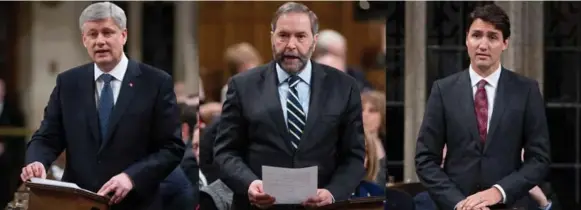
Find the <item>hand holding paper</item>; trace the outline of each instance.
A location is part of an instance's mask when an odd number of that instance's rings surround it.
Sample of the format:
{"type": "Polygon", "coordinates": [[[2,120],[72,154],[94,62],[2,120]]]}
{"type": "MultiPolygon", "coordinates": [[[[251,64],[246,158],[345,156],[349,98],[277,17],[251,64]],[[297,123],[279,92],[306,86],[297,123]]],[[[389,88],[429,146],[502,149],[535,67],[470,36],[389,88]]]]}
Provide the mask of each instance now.
{"type": "Polygon", "coordinates": [[[317,195],[317,179],[318,167],[316,166],[305,168],[282,168],[278,167],[262,166],[262,175],[265,193],[275,198],[275,204],[300,204],[306,201],[310,197],[317,195]]]}
{"type": "Polygon", "coordinates": [[[318,189],[317,191],[317,195],[307,198],[309,199],[301,204],[309,207],[319,207],[331,204],[333,203],[333,197],[331,193],[326,189],[318,189]]]}
{"type": "Polygon", "coordinates": [[[250,184],[248,192],[249,201],[254,205],[262,209],[264,209],[268,208],[274,204],[275,200],[275,198],[265,193],[263,187],[263,182],[260,180],[255,180],[250,184]]]}

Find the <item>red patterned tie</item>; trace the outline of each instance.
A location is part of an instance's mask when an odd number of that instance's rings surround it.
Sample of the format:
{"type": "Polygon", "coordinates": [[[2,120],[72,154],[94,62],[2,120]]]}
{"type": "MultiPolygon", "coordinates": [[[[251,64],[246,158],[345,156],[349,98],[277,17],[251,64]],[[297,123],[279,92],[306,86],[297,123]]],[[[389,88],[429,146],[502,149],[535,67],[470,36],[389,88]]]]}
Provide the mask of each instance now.
{"type": "Polygon", "coordinates": [[[483,143],[486,139],[487,135],[488,113],[488,105],[487,94],[485,89],[485,85],[488,83],[484,80],[480,80],[477,85],[477,91],[476,91],[474,104],[475,108],[475,112],[477,117],[479,134],[483,143]]]}

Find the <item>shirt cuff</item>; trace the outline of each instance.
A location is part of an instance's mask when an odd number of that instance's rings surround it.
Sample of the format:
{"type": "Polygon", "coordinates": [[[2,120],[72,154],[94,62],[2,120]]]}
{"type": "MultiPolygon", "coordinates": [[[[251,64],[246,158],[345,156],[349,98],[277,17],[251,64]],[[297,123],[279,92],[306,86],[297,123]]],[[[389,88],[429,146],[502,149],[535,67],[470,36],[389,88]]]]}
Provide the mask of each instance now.
{"type": "Polygon", "coordinates": [[[332,199],[332,203],[335,203],[335,198],[334,197],[330,192],[332,199]]]}
{"type": "Polygon", "coordinates": [[[552,206],[552,202],[550,200],[547,205],[543,207],[539,207],[540,210],[550,210],[552,206]]]}
{"type": "Polygon", "coordinates": [[[496,184],[492,186],[496,188],[501,192],[502,198],[501,202],[503,205],[506,201],[506,196],[505,192],[501,186],[497,184],[496,184]]]}

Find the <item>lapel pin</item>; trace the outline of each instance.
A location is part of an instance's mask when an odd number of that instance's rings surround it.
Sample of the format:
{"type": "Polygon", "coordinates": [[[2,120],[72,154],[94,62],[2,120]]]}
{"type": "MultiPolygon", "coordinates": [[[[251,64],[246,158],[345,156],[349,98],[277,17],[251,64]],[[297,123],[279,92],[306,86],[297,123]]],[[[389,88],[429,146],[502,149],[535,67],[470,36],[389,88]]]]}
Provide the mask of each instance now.
{"type": "Polygon", "coordinates": [[[133,87],[133,83],[129,83],[129,86],[132,87],[133,87]]]}

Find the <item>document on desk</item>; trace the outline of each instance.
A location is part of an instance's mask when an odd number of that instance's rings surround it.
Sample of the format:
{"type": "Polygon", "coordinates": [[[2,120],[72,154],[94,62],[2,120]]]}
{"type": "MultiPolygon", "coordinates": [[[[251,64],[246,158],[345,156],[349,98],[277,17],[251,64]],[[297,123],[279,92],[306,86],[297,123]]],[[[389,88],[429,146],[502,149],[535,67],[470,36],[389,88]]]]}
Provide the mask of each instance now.
{"type": "Polygon", "coordinates": [[[31,178],[30,181],[32,183],[60,187],[75,189],[78,189],[87,192],[91,194],[97,195],[97,194],[93,192],[82,188],[77,185],[78,184],[73,183],[60,181],[56,180],[52,180],[39,178],[31,178]]]}
{"type": "Polygon", "coordinates": [[[317,191],[318,167],[314,166],[305,168],[286,168],[266,166],[262,166],[262,175],[263,187],[266,194],[267,194],[276,198],[275,204],[300,204],[305,201],[311,196],[316,195],[317,191]]]}
{"type": "Polygon", "coordinates": [[[47,185],[62,187],[68,188],[81,189],[79,186],[74,183],[65,182],[61,181],[53,180],[38,178],[31,178],[30,181],[32,183],[47,185]]]}

